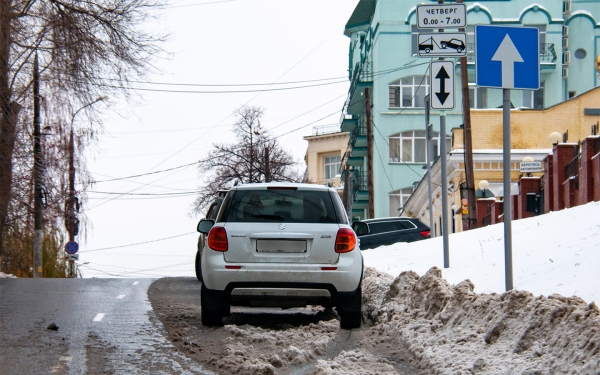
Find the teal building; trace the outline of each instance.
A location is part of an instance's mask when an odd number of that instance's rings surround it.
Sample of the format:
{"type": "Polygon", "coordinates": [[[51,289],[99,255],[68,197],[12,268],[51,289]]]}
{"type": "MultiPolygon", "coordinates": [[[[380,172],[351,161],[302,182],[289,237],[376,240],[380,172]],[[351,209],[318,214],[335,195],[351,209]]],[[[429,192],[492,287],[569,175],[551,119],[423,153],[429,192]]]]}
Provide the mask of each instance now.
{"type": "MultiPolygon", "coordinates": [[[[437,33],[438,29],[417,29],[417,4],[435,5],[438,1],[360,0],[346,25],[344,33],[349,39],[349,79],[351,84],[341,123],[341,131],[350,131],[350,139],[341,166],[349,213],[354,220],[369,218],[367,123],[371,124],[372,133],[373,217],[397,216],[402,214],[402,207],[426,171],[426,138],[425,101],[430,92],[429,64],[432,58],[418,56],[419,33],[437,33]]],[[[478,87],[475,81],[475,58],[476,48],[475,25],[498,25],[514,27],[532,27],[539,29],[540,86],[539,90],[511,90],[511,103],[512,107],[546,108],[576,96],[598,86],[600,77],[596,69],[600,50],[600,0],[546,0],[537,2],[526,0],[481,0],[477,2],[465,2],[467,15],[466,38],[469,101],[471,110],[502,107],[502,89],[478,87]]],[[[440,142],[446,141],[447,151],[452,150],[451,129],[463,125],[460,65],[460,58],[452,57],[445,60],[455,60],[455,108],[446,111],[446,135],[439,135],[439,111],[431,110],[429,123],[433,125],[432,150],[432,161],[439,156],[440,142]]],[[[459,32],[447,28],[444,32],[459,32]]],[[[446,1],[449,6],[457,3],[446,1]]]]}

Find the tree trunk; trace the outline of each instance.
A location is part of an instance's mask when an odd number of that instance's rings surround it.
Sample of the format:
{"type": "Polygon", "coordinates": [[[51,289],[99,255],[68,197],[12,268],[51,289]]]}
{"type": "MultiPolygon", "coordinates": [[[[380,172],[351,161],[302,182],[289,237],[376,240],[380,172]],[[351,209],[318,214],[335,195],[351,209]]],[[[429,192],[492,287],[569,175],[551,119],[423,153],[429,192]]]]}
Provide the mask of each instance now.
{"type": "Polygon", "coordinates": [[[11,12],[12,1],[8,0],[2,0],[0,3],[0,272],[2,268],[2,261],[4,250],[4,235],[6,232],[6,225],[8,209],[11,195],[12,177],[12,159],[16,136],[16,129],[17,119],[21,106],[17,103],[11,101],[11,90],[9,84],[9,54],[11,42],[11,12]]]}

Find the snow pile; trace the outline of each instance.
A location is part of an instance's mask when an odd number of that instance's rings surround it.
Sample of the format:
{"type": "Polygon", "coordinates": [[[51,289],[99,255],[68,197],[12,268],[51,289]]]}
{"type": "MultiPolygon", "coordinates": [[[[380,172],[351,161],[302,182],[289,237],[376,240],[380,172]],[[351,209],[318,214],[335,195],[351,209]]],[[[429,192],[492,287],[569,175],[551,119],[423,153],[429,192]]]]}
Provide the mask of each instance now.
{"type": "Polygon", "coordinates": [[[331,320],[296,328],[278,331],[257,327],[228,325],[224,327],[229,336],[226,340],[225,349],[219,357],[214,357],[211,365],[230,374],[275,374],[277,368],[292,366],[301,366],[313,361],[319,356],[323,355],[329,342],[337,333],[340,324],[335,320],[331,320]],[[271,349],[265,351],[265,346],[271,349]]]}
{"type": "Polygon", "coordinates": [[[384,358],[380,358],[373,355],[360,349],[356,349],[348,352],[344,351],[338,356],[331,361],[319,360],[317,364],[308,375],[335,375],[339,374],[350,375],[374,375],[399,374],[390,362],[384,358]]]}
{"type": "Polygon", "coordinates": [[[6,274],[2,272],[0,272],[0,278],[15,278],[17,277],[11,274],[6,274]]]}
{"type": "MultiPolygon", "coordinates": [[[[594,303],[588,304],[580,298],[555,295],[536,297],[527,291],[512,291],[501,294],[475,294],[474,285],[469,279],[453,286],[443,279],[441,270],[433,266],[422,278],[412,271],[403,272],[393,280],[385,294],[381,285],[387,278],[377,277],[378,272],[370,268],[365,269],[364,289],[378,291],[372,294],[365,293],[363,315],[374,324],[370,331],[371,340],[383,341],[405,347],[411,354],[411,366],[425,372],[439,374],[472,373],[493,374],[520,373],[596,373],[600,367],[600,311],[594,303]]],[[[321,372],[318,374],[348,373],[347,372],[321,372]]],[[[326,367],[325,363],[320,362],[318,367],[326,367]]]]}
{"type": "MultiPolygon", "coordinates": [[[[526,290],[538,295],[560,294],[564,296],[578,296],[589,302],[595,301],[600,302],[600,287],[597,281],[600,270],[600,202],[592,202],[587,204],[512,222],[513,289],[526,290]]],[[[450,284],[457,284],[468,278],[476,285],[476,293],[503,293],[505,289],[505,256],[504,223],[449,235],[449,268],[444,268],[442,237],[409,243],[399,243],[363,251],[365,267],[373,267],[394,276],[410,269],[422,276],[433,266],[443,269],[443,276],[450,284]]]]}

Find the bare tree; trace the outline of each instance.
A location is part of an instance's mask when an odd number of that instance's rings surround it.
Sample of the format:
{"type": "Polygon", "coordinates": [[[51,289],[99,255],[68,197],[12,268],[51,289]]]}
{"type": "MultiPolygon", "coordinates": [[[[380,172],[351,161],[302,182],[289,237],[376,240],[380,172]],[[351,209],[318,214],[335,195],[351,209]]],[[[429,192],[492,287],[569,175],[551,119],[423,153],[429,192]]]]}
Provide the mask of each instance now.
{"type": "MultiPolygon", "coordinates": [[[[144,23],[152,19],[164,0],[0,0],[0,270],[5,263],[2,259],[7,241],[5,237],[10,230],[27,228],[27,215],[31,213],[31,200],[41,198],[32,196],[31,185],[26,182],[31,173],[32,156],[21,150],[31,150],[32,69],[35,55],[39,57],[45,126],[52,128],[54,134],[61,136],[68,134],[73,112],[101,96],[118,97],[122,95],[129,98],[130,83],[155,70],[150,62],[162,54],[160,43],[165,36],[150,33],[144,23]]],[[[55,211],[49,210],[45,215],[46,220],[52,220],[63,214],[65,194],[64,188],[65,174],[64,161],[60,161],[66,149],[65,137],[47,137],[45,179],[48,197],[44,198],[56,203],[55,211]]],[[[87,108],[91,126],[78,132],[77,137],[81,147],[75,149],[81,154],[102,125],[94,112],[98,107],[87,108]]],[[[85,172],[83,159],[78,157],[78,172],[85,172]]]]}
{"type": "Polygon", "coordinates": [[[233,131],[236,137],[236,143],[228,144],[215,144],[207,159],[201,161],[199,167],[201,175],[205,176],[205,184],[200,187],[200,192],[193,205],[193,214],[198,214],[218,196],[219,190],[226,189],[237,181],[248,183],[279,181],[300,182],[303,178],[303,174],[297,170],[298,164],[289,153],[282,149],[277,140],[270,135],[268,131],[261,126],[260,119],[264,112],[263,108],[243,106],[234,112],[237,118],[233,131]]]}

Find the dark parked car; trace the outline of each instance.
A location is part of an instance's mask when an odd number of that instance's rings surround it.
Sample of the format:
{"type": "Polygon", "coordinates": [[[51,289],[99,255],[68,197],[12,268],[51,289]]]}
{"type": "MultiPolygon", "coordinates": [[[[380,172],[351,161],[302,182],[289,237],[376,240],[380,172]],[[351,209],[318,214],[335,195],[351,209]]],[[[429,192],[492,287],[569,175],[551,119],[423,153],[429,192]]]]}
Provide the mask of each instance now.
{"type": "Polygon", "coordinates": [[[360,249],[364,250],[386,245],[390,245],[399,242],[412,242],[425,239],[430,238],[430,228],[417,219],[413,218],[407,218],[392,217],[386,218],[370,219],[353,222],[352,226],[358,237],[360,242],[360,249]]]}
{"type": "Polygon", "coordinates": [[[443,49],[450,48],[455,49],[458,53],[462,52],[465,48],[464,44],[461,40],[453,38],[448,41],[442,41],[441,44],[441,48],[443,49]]]}
{"type": "MultiPolygon", "coordinates": [[[[228,190],[220,190],[219,195],[210,205],[206,215],[206,219],[210,219],[214,220],[216,218],[225,196],[228,190]]],[[[195,273],[199,281],[201,281],[201,253],[206,241],[206,235],[201,232],[198,240],[197,253],[195,259],[195,273]]]]}

